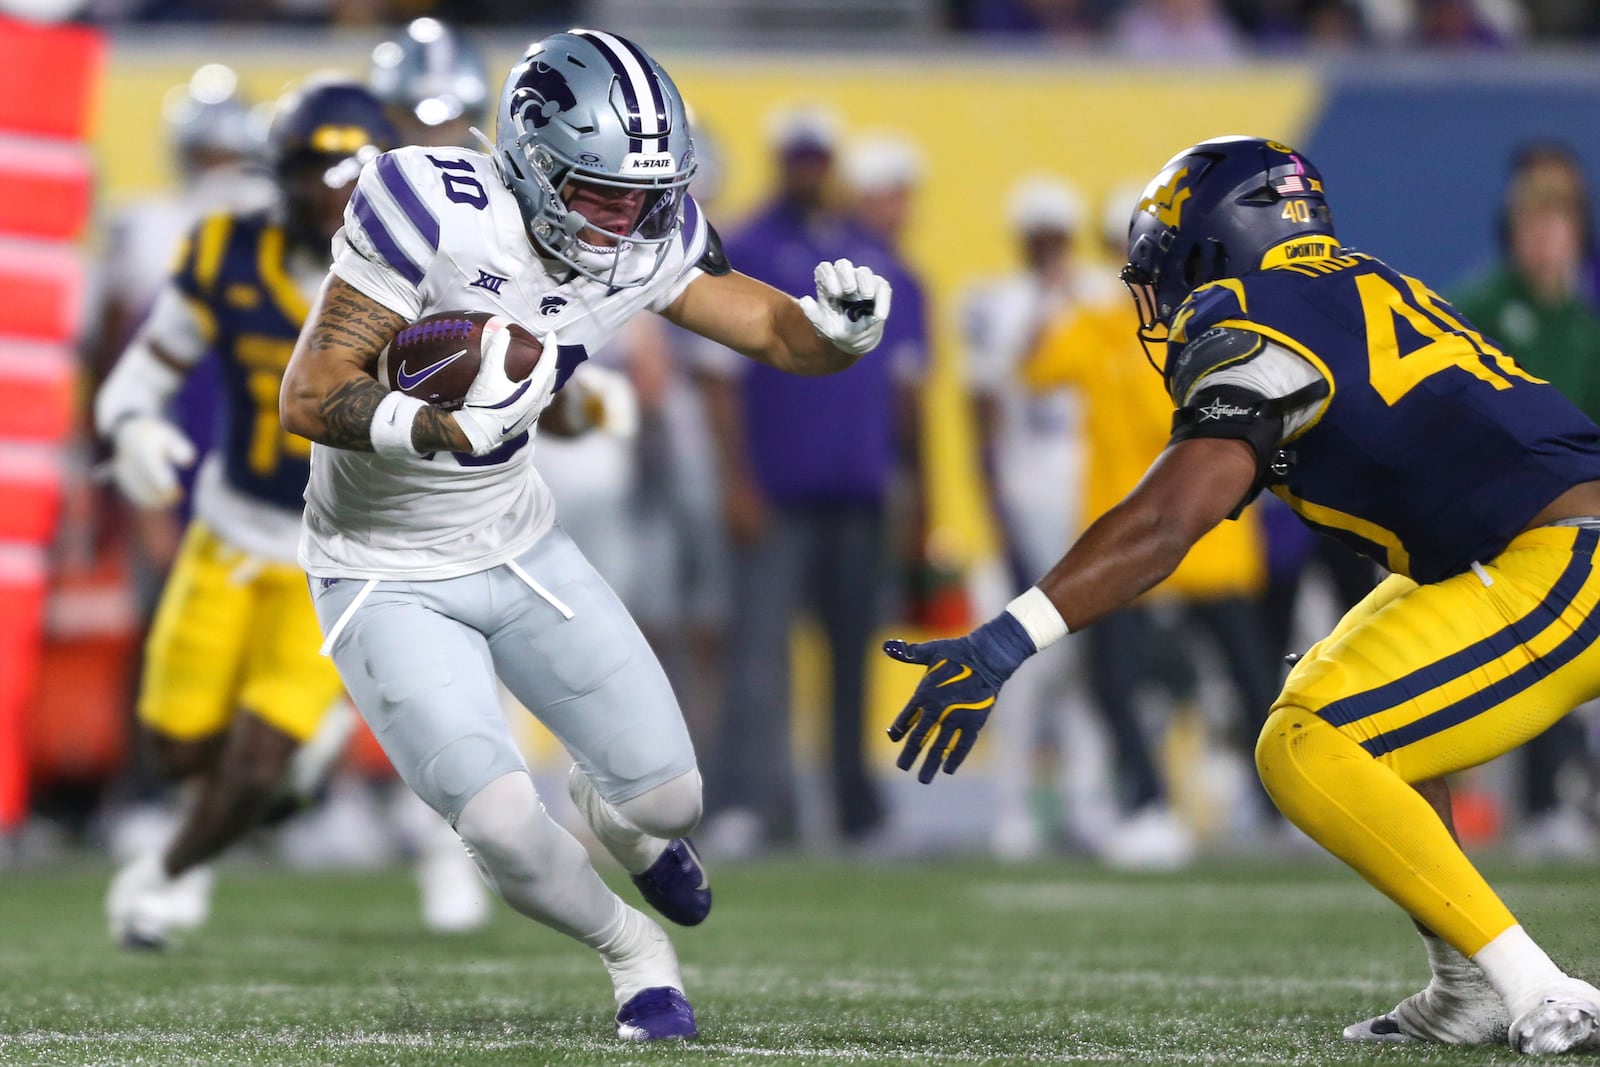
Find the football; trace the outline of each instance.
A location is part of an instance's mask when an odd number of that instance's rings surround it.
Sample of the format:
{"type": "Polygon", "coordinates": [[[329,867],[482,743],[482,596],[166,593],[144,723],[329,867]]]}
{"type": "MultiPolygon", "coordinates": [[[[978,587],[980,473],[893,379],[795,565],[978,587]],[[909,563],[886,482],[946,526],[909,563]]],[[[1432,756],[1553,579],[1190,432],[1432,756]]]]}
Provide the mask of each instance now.
{"type": "Polygon", "coordinates": [[[500,314],[482,311],[444,311],[424,317],[401,330],[379,357],[378,377],[393,389],[448,410],[458,408],[479,370],[485,345],[507,343],[505,363],[507,377],[517,382],[527,377],[541,356],[542,344],[531,332],[500,314]]]}

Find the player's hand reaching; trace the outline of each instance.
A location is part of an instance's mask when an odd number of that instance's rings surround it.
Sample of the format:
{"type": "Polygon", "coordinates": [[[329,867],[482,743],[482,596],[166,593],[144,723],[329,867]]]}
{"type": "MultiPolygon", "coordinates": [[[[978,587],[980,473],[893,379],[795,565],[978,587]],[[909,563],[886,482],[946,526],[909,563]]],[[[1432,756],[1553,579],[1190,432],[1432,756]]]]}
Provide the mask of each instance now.
{"type": "Polygon", "coordinates": [[[558,342],[554,331],[541,337],[542,351],[526,380],[513,381],[506,372],[506,355],[511,339],[509,331],[501,329],[492,337],[485,333],[482,358],[476,377],[463,398],[461,408],[453,414],[476,456],[482,456],[526,431],[551,401],[558,368],[558,342]]]}
{"type": "Polygon", "coordinates": [[[928,669],[904,710],[896,718],[887,732],[891,741],[906,741],[896,765],[909,771],[932,736],[932,744],[917,776],[920,782],[929,784],[942,765],[947,774],[953,774],[971,751],[1005,681],[1036,648],[1024,627],[1010,613],[1003,613],[968,636],[911,644],[892,639],[883,645],[886,654],[902,662],[926,665],[928,669]]]}
{"type": "Polygon", "coordinates": [[[830,262],[821,262],[815,267],[816,297],[806,296],[799,301],[802,309],[816,331],[840,350],[858,357],[872,350],[881,340],[891,303],[892,290],[888,282],[867,267],[855,265],[846,258],[830,262]]]}
{"type": "Polygon", "coordinates": [[[139,508],[154,509],[174,505],[182,495],[177,472],[193,464],[197,456],[196,448],[184,433],[171,423],[156,415],[137,415],[124,419],[116,428],[112,437],[114,453],[109,465],[111,475],[122,494],[139,508]]]}

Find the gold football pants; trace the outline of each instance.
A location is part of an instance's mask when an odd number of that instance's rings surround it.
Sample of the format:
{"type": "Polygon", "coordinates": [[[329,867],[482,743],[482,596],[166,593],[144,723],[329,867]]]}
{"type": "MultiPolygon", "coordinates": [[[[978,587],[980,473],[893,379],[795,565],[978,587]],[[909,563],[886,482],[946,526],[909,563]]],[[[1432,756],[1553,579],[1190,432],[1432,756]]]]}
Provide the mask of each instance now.
{"type": "Polygon", "coordinates": [[[243,708],[301,742],[308,740],[343,690],[334,664],[319,654],[321,635],[304,574],[296,565],[259,561],[227,545],[198,520],[191,523],[161,597],[145,651],[145,672],[139,703],[139,719],[150,728],[176,740],[196,740],[220,733],[229,726],[236,709],[243,708]]]}
{"type": "Polygon", "coordinates": [[[1292,671],[1256,746],[1257,765],[1269,794],[1289,819],[1458,950],[1470,957],[1516,921],[1468,861],[1428,803],[1409,784],[1466,769],[1505,753],[1541,733],[1577,705],[1600,694],[1600,576],[1594,558],[1600,531],[1568,527],[1542,527],[1520,535],[1492,562],[1440,582],[1421,586],[1399,575],[1388,578],[1344,617],[1329,635],[1310,650],[1292,671]]]}

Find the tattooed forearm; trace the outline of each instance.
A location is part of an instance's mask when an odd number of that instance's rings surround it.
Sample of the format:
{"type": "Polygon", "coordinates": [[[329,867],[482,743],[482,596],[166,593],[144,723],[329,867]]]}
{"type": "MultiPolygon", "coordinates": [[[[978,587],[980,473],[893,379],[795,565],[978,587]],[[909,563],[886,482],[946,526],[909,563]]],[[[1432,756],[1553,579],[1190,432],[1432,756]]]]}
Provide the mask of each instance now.
{"type": "MultiPolygon", "coordinates": [[[[359,451],[372,451],[371,432],[374,412],[390,390],[374,377],[379,354],[408,321],[360,292],[333,274],[324,285],[310,321],[298,342],[285,373],[280,399],[280,415],[287,431],[331,447],[359,451]]],[[[449,412],[426,406],[414,418],[412,436],[419,453],[469,450],[469,444],[449,412]]]]}
{"type": "MultiPolygon", "coordinates": [[[[336,387],[322,403],[320,410],[324,427],[321,443],[349,450],[372,451],[371,425],[375,409],[388,392],[384,386],[371,378],[354,378],[336,387]]],[[[413,447],[421,454],[442,451],[470,451],[471,446],[454,418],[445,410],[428,404],[417,412],[412,430],[413,447]]]]}
{"type": "Polygon", "coordinates": [[[377,355],[404,324],[404,319],[361,295],[346,283],[335,281],[324,295],[321,311],[311,338],[312,345],[319,350],[331,348],[346,348],[377,355]]]}
{"type": "Polygon", "coordinates": [[[321,443],[334,447],[351,450],[372,451],[371,425],[374,409],[389,391],[373,378],[357,377],[348,380],[335,387],[320,403],[320,412],[323,423],[323,434],[317,438],[321,443]]]}
{"type": "Polygon", "coordinates": [[[456,419],[449,412],[429,404],[418,412],[412,427],[412,444],[417,451],[424,454],[437,451],[471,452],[471,446],[456,419]]]}

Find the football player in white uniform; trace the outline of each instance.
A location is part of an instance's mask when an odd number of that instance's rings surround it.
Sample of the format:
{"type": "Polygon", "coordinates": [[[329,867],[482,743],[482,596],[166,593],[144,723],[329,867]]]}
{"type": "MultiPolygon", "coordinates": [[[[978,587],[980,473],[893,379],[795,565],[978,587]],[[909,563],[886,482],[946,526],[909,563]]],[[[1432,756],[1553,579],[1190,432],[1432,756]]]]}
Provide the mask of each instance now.
{"type": "Polygon", "coordinates": [[[549,495],[529,462],[535,421],[547,407],[546,430],[574,414],[575,405],[551,403],[587,355],[643,309],[779,369],[813,375],[844,370],[879,342],[892,294],[882,279],[845,261],[817,265],[817,295],[798,301],[728,268],[715,233],[685,191],[696,167],[683,102],[668,75],[635,45],[611,34],[578,29],[536,42],[509,74],[501,94],[493,153],[407,147],[366,165],[350,203],[332,270],[285,375],[280,407],[286,428],[315,441],[301,550],[330,655],[380,742],[408,784],[457,827],[493,887],[513,908],[596,949],[613,979],[619,1037],[638,1040],[691,1037],[697,1032],[673,947],[659,925],[615,896],[594,872],[581,845],[548,817],[499,711],[495,675],[553,731],[574,758],[571,792],[592,828],[658,912],[683,925],[700,922],[712,903],[705,872],[686,837],[701,815],[701,782],[684,720],[659,664],[622,605],[554,521],[549,495]],[[462,308],[495,311],[540,333],[545,353],[525,382],[506,377],[503,347],[490,346],[459,411],[430,406],[375,380],[377,355],[400,329],[429,313],[462,308]]]}

